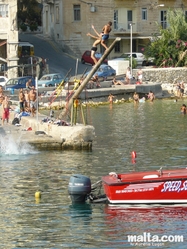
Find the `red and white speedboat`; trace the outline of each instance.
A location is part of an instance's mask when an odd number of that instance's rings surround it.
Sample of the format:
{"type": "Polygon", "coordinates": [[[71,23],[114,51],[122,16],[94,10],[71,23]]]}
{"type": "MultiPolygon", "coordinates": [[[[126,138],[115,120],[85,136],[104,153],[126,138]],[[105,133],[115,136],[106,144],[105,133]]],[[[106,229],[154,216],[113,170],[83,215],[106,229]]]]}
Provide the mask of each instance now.
{"type": "Polygon", "coordinates": [[[114,172],[109,173],[109,175],[102,177],[102,183],[104,191],[108,199],[109,203],[114,204],[168,204],[183,203],[187,203],[187,168],[171,170],[162,170],[162,167],[160,170],[156,171],[136,172],[117,174],[114,172]]]}

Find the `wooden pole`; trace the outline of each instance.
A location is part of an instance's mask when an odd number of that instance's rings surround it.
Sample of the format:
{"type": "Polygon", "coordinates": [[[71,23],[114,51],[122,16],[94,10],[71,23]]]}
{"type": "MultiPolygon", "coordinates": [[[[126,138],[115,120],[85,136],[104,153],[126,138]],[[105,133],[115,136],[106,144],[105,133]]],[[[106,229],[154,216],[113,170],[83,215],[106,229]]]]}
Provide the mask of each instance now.
{"type": "Polygon", "coordinates": [[[82,102],[80,100],[79,104],[80,102],[80,108],[83,122],[84,125],[86,125],[84,114],[83,105],[82,107],[82,102]]]}
{"type": "Polygon", "coordinates": [[[66,108],[65,107],[61,113],[60,112],[59,118],[61,119],[65,116],[66,112],[68,112],[70,110],[73,103],[73,100],[79,97],[80,94],[84,89],[86,85],[97,70],[105,59],[110,53],[114,47],[116,43],[120,41],[122,39],[119,37],[117,37],[107,50],[105,52],[98,62],[97,63],[92,69],[85,79],[83,81],[79,87],[74,93],[69,102],[66,108]]]}

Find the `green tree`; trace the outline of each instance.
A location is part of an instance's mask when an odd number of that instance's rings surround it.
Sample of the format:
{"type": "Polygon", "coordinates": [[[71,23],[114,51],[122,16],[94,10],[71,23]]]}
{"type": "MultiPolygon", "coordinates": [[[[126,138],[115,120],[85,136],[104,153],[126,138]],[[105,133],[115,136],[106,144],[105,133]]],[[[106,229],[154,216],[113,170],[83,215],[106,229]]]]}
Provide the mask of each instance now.
{"type": "Polygon", "coordinates": [[[19,23],[28,22],[30,22],[34,20],[36,22],[40,25],[41,23],[41,13],[42,7],[37,0],[18,0],[18,17],[19,23]]]}
{"type": "Polygon", "coordinates": [[[180,10],[168,10],[166,18],[168,24],[168,28],[164,29],[158,25],[160,33],[160,35],[154,35],[153,40],[145,50],[145,56],[148,57],[154,57],[156,65],[160,67],[165,67],[172,66],[174,67],[179,66],[183,66],[187,65],[187,60],[185,55],[187,54],[187,24],[185,18],[184,12],[183,11],[179,9],[180,10]]]}

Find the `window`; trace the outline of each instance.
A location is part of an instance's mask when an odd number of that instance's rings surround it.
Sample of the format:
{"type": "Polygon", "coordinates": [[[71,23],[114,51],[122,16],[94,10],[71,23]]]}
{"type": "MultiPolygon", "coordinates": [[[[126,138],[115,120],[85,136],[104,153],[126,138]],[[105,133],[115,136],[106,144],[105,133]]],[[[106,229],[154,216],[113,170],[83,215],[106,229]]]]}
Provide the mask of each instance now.
{"type": "Polygon", "coordinates": [[[160,18],[161,22],[161,25],[163,29],[166,29],[167,27],[167,20],[166,19],[167,11],[164,10],[160,12],[161,16],[161,20],[160,18]]]}
{"type": "Polygon", "coordinates": [[[116,43],[114,49],[115,52],[118,53],[121,51],[120,47],[121,49],[120,42],[120,41],[116,43]]]}
{"type": "Polygon", "coordinates": [[[142,20],[147,20],[147,8],[142,8],[142,20]]]}
{"type": "Polygon", "coordinates": [[[127,10],[127,17],[128,29],[130,29],[130,22],[131,24],[133,20],[132,17],[132,10],[127,10]]]}
{"type": "Polygon", "coordinates": [[[56,6],[56,23],[59,23],[59,6],[56,6]]]}
{"type": "Polygon", "coordinates": [[[118,30],[118,10],[114,10],[114,19],[113,23],[115,31],[116,30],[118,30]]]}
{"type": "Polygon", "coordinates": [[[8,5],[4,5],[6,4],[2,5],[4,4],[0,4],[0,17],[5,17],[3,18],[8,17],[8,5]]]}
{"type": "Polygon", "coordinates": [[[81,20],[80,11],[80,5],[75,5],[73,6],[74,14],[74,21],[80,21],[81,20]]]}

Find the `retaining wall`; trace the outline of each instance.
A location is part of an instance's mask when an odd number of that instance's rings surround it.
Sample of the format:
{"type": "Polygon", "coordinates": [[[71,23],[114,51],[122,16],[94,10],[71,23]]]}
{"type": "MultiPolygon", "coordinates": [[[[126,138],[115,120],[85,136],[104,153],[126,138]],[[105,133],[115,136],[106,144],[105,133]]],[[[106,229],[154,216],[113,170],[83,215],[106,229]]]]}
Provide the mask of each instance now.
{"type": "MultiPolygon", "coordinates": [[[[177,68],[144,68],[142,69],[143,73],[143,83],[174,83],[179,82],[183,80],[186,81],[187,73],[187,67],[179,67],[177,68]]],[[[133,71],[133,75],[136,79],[137,77],[137,75],[138,69],[134,69],[133,71]]]]}

